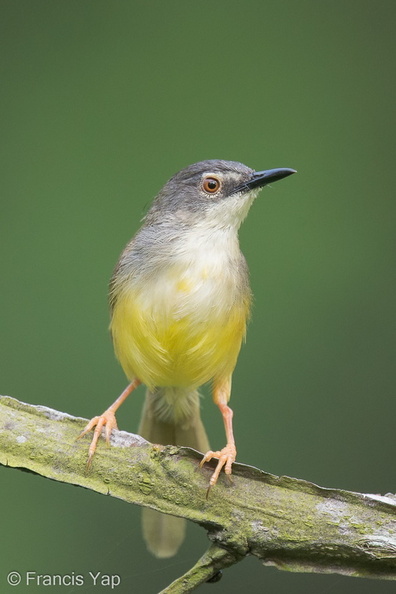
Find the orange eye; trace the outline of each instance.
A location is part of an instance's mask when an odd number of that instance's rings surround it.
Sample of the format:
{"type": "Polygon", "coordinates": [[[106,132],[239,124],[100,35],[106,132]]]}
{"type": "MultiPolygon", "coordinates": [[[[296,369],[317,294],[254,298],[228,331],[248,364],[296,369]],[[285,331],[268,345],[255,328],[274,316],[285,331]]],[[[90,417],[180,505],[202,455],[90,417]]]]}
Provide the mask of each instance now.
{"type": "Polygon", "coordinates": [[[220,180],[215,177],[212,176],[205,178],[203,182],[203,188],[205,192],[209,194],[213,194],[217,192],[220,189],[221,185],[220,180]]]}

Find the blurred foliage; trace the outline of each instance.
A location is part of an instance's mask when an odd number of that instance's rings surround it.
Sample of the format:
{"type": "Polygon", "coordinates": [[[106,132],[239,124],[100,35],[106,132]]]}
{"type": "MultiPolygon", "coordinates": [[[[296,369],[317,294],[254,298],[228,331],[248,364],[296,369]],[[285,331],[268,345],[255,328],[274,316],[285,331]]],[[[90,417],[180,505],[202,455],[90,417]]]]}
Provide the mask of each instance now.
{"type": "MultiPolygon", "coordinates": [[[[1,52],[1,278],[1,392],[29,402],[40,403],[87,418],[99,413],[118,395],[125,383],[108,338],[107,282],[121,249],[136,230],[151,198],[174,172],[195,161],[208,158],[235,159],[257,169],[283,166],[296,168],[299,174],[262,192],[241,230],[241,243],[250,267],[255,300],[253,317],[234,377],[232,401],[239,460],[279,474],[298,476],[326,486],[369,492],[392,491],[395,401],[395,205],[393,185],[395,124],[395,7],[391,0],[317,2],[310,0],[163,2],[84,0],[5,0],[0,4],[1,52]]],[[[1,575],[14,569],[64,573],[96,571],[120,573],[123,581],[117,592],[155,592],[191,566],[206,547],[200,532],[191,527],[188,542],[175,561],[156,561],[144,550],[139,527],[139,510],[87,492],[3,469],[3,501],[10,513],[1,522],[8,544],[0,565],[1,575]]],[[[336,589],[338,594],[391,592],[392,585],[332,576],[288,575],[251,562],[230,569],[213,589],[217,592],[263,591],[316,593],[336,589]]],[[[204,388],[203,415],[214,448],[224,445],[221,418],[204,388]]],[[[136,430],[143,394],[142,389],[119,411],[119,428],[136,430]]],[[[1,582],[2,591],[17,591],[1,582]]]]}

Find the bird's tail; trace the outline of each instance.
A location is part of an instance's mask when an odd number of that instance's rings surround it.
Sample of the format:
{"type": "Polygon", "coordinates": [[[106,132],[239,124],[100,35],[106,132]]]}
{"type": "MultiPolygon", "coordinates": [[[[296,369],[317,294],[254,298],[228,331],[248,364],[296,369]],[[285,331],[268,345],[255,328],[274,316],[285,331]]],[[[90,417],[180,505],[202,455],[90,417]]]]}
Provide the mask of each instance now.
{"type": "MultiPolygon", "coordinates": [[[[199,393],[195,390],[180,388],[158,388],[153,391],[147,391],[138,433],[150,442],[165,445],[175,445],[191,447],[205,453],[210,449],[207,436],[200,417],[199,400],[199,393]]],[[[184,539],[186,523],[184,519],[164,514],[145,508],[142,512],[142,527],[144,539],[150,552],[159,558],[167,558],[175,555],[184,539]]]]}

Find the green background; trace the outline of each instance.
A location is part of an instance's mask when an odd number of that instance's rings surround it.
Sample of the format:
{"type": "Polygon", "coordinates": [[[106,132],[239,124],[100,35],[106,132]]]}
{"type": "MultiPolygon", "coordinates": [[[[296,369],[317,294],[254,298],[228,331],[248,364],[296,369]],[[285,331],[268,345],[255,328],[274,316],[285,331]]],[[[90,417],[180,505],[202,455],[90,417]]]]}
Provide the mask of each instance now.
{"type": "MultiPolygon", "coordinates": [[[[89,418],[105,410],[127,383],[114,356],[108,333],[107,282],[120,251],[136,230],[149,201],[173,173],[196,160],[215,158],[238,160],[254,168],[293,167],[299,173],[262,192],[241,230],[241,243],[250,267],[255,302],[253,316],[234,376],[232,400],[239,460],[271,472],[304,478],[325,486],[375,493],[395,492],[394,467],[396,273],[395,268],[395,64],[394,2],[355,0],[200,1],[4,0],[0,3],[1,83],[1,392],[32,403],[38,403],[89,418]]],[[[4,575],[11,570],[74,574],[100,571],[120,574],[123,583],[115,592],[155,593],[194,564],[208,544],[203,530],[190,525],[187,542],[176,558],[158,562],[146,552],[139,530],[140,509],[84,490],[1,468],[1,592],[45,591],[49,588],[7,587],[4,575]]],[[[393,583],[332,576],[290,574],[262,567],[256,559],[249,559],[225,572],[221,582],[201,588],[214,593],[275,592],[359,594],[395,592],[393,583]]],[[[224,446],[221,417],[205,388],[202,413],[213,447],[224,446]]],[[[119,428],[136,431],[144,392],[141,388],[120,410],[119,428]]],[[[63,593],[108,591],[87,586],[53,589],[63,593]]]]}

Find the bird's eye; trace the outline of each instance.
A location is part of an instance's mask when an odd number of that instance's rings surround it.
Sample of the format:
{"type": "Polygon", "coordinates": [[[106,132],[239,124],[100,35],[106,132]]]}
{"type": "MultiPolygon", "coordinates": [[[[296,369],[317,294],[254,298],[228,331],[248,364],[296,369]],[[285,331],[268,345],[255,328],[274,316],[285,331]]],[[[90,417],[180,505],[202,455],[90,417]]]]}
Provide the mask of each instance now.
{"type": "Polygon", "coordinates": [[[221,184],[220,180],[216,177],[212,176],[207,176],[203,181],[203,189],[206,193],[210,194],[214,194],[215,193],[220,189],[221,185],[221,184]]]}

